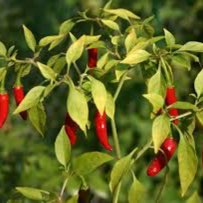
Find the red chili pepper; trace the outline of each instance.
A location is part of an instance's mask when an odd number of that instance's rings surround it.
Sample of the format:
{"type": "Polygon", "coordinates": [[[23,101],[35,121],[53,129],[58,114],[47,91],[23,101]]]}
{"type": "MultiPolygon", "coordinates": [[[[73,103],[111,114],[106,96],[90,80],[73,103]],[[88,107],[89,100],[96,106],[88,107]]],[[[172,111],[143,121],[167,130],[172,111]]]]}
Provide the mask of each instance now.
{"type": "MultiPolygon", "coordinates": [[[[23,86],[19,85],[21,86],[16,86],[13,88],[13,92],[17,107],[20,103],[21,103],[25,96],[24,94],[24,90],[23,86]]],[[[24,112],[20,112],[20,116],[21,116],[23,120],[27,120],[27,111],[22,111],[24,112]]]]}
{"type": "MultiPolygon", "coordinates": [[[[171,86],[173,87],[168,87],[166,91],[166,99],[165,97],[166,105],[168,106],[176,102],[177,100],[176,96],[176,92],[175,87],[171,86]]],[[[177,117],[179,114],[177,109],[176,108],[173,108],[169,109],[169,115],[173,117],[177,117]]],[[[172,122],[177,125],[178,125],[179,121],[178,119],[177,119],[172,122]]]]}
{"type": "Polygon", "coordinates": [[[96,111],[94,119],[96,130],[96,134],[100,142],[103,146],[106,149],[110,151],[112,151],[112,146],[109,144],[108,139],[107,129],[106,120],[106,113],[104,112],[102,116],[99,112],[100,111],[96,111]]]}
{"type": "Polygon", "coordinates": [[[90,48],[92,49],[88,49],[88,67],[91,68],[95,68],[97,65],[98,51],[98,49],[96,48],[90,48]]]}
{"type": "Polygon", "coordinates": [[[175,139],[171,138],[167,138],[163,143],[161,146],[161,150],[163,151],[159,151],[155,158],[152,161],[149,166],[147,170],[147,175],[150,176],[155,176],[166,166],[168,162],[171,158],[175,152],[175,151],[177,147],[177,143],[175,139]],[[164,155],[163,153],[164,151],[164,155]]]}
{"type": "Polygon", "coordinates": [[[9,110],[9,97],[8,93],[0,93],[0,128],[2,128],[7,118],[9,110]]]}
{"type": "Polygon", "coordinates": [[[71,144],[74,145],[76,142],[77,138],[76,133],[76,129],[77,131],[78,126],[71,118],[69,114],[67,112],[65,122],[65,129],[66,133],[68,136],[71,144]]]}

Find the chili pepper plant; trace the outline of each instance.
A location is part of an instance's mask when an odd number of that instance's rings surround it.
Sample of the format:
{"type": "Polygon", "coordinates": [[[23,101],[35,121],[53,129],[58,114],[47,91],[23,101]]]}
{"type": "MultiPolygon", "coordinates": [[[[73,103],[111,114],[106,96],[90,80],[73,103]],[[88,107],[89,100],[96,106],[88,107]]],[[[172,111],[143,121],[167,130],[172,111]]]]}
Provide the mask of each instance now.
{"type": "MultiPolygon", "coordinates": [[[[163,181],[166,185],[166,178],[170,169],[170,160],[177,157],[178,171],[173,172],[179,174],[180,190],[180,198],[188,195],[188,190],[193,183],[198,169],[198,161],[203,159],[196,154],[195,141],[193,135],[197,122],[203,125],[203,72],[198,54],[203,52],[203,42],[190,41],[180,45],[173,34],[164,28],[161,35],[156,35],[156,31],[153,26],[153,16],[146,19],[142,19],[131,11],[121,8],[111,8],[111,1],[102,8],[97,8],[97,12],[92,12],[91,8],[80,12],[74,17],[63,22],[59,28],[58,34],[47,36],[37,40],[31,30],[23,24],[25,40],[30,50],[29,57],[22,58],[15,47],[6,47],[4,43],[0,41],[0,57],[1,61],[0,76],[0,129],[5,125],[9,110],[9,98],[13,96],[7,92],[7,88],[8,73],[13,74],[16,79],[13,83],[13,93],[17,106],[12,115],[20,115],[24,120],[28,119],[31,123],[42,136],[46,136],[45,127],[49,125],[46,121],[46,109],[45,102],[54,93],[54,89],[61,86],[66,86],[67,90],[64,94],[68,101],[64,109],[64,124],[56,137],[55,144],[55,153],[61,169],[63,183],[59,191],[47,191],[43,188],[38,188],[23,186],[16,186],[15,191],[9,202],[24,199],[36,200],[42,202],[90,202],[91,196],[84,200],[85,192],[91,190],[86,180],[96,170],[101,170],[107,165],[104,179],[109,185],[109,194],[107,202],[118,203],[120,194],[123,188],[122,184],[126,177],[129,177],[130,184],[126,198],[131,203],[138,203],[143,202],[147,188],[138,178],[135,168],[146,152],[150,153],[151,160],[145,169],[147,177],[153,181],[154,176],[164,175],[163,181]],[[116,119],[117,99],[121,91],[125,91],[124,84],[135,79],[136,75],[130,74],[139,68],[143,76],[143,81],[146,85],[146,91],[142,93],[151,106],[152,131],[147,143],[143,146],[135,146],[129,150],[130,154],[122,154],[120,148],[123,144],[119,141],[122,135],[117,129],[116,119]],[[187,100],[182,101],[178,98],[176,89],[174,76],[176,68],[181,68],[188,71],[192,69],[194,64],[199,65],[200,70],[195,79],[193,92],[186,96],[187,100]],[[83,153],[73,157],[72,153],[77,147],[77,138],[84,135],[87,143],[91,139],[90,130],[97,139],[100,146],[96,152],[87,150],[83,153]],[[30,74],[33,69],[37,70],[39,75],[43,78],[40,84],[30,87],[29,92],[24,92],[23,85],[24,78],[30,74]],[[74,194],[69,191],[69,182],[70,178],[78,178],[81,182],[74,194]],[[85,25],[88,29],[82,33],[78,32],[81,24],[85,25]],[[82,58],[87,61],[83,64],[78,65],[82,58]],[[49,56],[44,58],[44,53],[49,56]],[[187,127],[183,123],[188,123],[187,127]]],[[[199,201],[198,193],[194,191],[190,198],[199,201]]],[[[158,197],[153,197],[158,203],[164,187],[161,187],[158,197]]]]}

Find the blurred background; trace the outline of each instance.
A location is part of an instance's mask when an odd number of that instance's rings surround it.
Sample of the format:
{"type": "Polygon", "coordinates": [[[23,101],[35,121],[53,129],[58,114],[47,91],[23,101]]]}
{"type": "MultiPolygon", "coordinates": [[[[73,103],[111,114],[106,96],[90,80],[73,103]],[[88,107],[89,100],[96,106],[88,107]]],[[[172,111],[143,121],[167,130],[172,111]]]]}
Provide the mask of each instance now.
{"type": "MultiPolygon", "coordinates": [[[[54,94],[46,100],[47,122],[46,138],[41,138],[38,134],[31,126],[29,122],[21,121],[20,117],[10,115],[16,106],[11,98],[11,108],[9,118],[5,126],[0,132],[0,202],[6,203],[15,186],[25,186],[36,187],[50,191],[59,191],[62,183],[61,172],[54,154],[54,140],[59,130],[63,124],[66,111],[66,105],[67,89],[62,87],[55,90],[54,94]]],[[[32,30],[38,40],[47,35],[57,34],[59,25],[65,20],[75,15],[81,6],[81,2],[76,0],[34,0],[30,1],[24,0],[0,0],[0,41],[2,41],[8,46],[15,45],[19,52],[19,56],[26,56],[30,53],[25,43],[22,28],[23,23],[32,30]]],[[[113,7],[123,7],[131,10],[143,18],[155,15],[154,25],[158,34],[163,33],[162,28],[165,27],[175,35],[179,43],[183,43],[187,41],[203,41],[203,0],[156,0],[113,0],[113,7]]],[[[127,153],[136,146],[143,146],[151,135],[150,105],[145,100],[142,96],[146,89],[141,76],[136,75],[135,80],[125,83],[125,90],[121,94],[117,104],[116,120],[118,125],[118,130],[123,154],[127,153]]],[[[198,153],[199,160],[198,173],[195,180],[186,197],[182,199],[180,195],[180,188],[177,164],[177,155],[170,161],[170,171],[166,186],[161,199],[162,203],[183,203],[191,193],[196,189],[203,198],[203,186],[201,156],[201,148],[203,143],[202,130],[199,125],[194,134],[198,153]]],[[[154,178],[147,177],[146,170],[148,164],[153,155],[152,149],[139,162],[135,169],[135,173],[139,180],[143,183],[146,188],[146,202],[150,203],[153,202],[161,186],[164,172],[154,178]]],[[[201,67],[194,67],[190,73],[184,70],[176,70],[176,83],[179,99],[187,99],[189,93],[193,92],[193,80],[201,67]]],[[[90,185],[92,193],[96,194],[95,202],[110,202],[108,199],[109,195],[107,179],[102,170],[98,170],[87,180],[90,185]]],[[[81,135],[78,144],[73,150],[75,154],[96,150],[103,151],[92,131],[87,142],[81,135]]],[[[26,91],[37,84],[39,80],[34,73],[23,81],[26,91]]],[[[126,178],[121,195],[121,203],[127,203],[126,196],[131,181],[126,178]]],[[[68,191],[71,193],[77,185],[77,180],[71,180],[68,186],[68,191]]],[[[10,94],[12,94],[12,85],[14,81],[14,77],[9,77],[8,88],[10,94]]],[[[81,32],[85,27],[80,26],[81,32]]]]}

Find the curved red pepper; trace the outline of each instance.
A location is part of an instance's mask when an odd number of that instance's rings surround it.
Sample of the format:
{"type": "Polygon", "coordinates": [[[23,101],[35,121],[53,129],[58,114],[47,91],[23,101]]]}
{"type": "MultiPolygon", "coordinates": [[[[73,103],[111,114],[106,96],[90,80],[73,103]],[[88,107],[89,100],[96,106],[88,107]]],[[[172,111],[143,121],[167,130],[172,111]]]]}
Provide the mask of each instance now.
{"type": "Polygon", "coordinates": [[[92,49],[88,49],[88,67],[91,68],[95,68],[97,65],[98,53],[98,49],[96,48],[90,48],[92,49]]]}
{"type": "Polygon", "coordinates": [[[7,118],[9,110],[9,97],[8,93],[1,93],[0,96],[0,128],[2,128],[7,118]]]}
{"type": "Polygon", "coordinates": [[[69,114],[67,112],[65,122],[65,129],[66,133],[68,136],[71,144],[74,145],[76,142],[77,138],[76,133],[76,129],[77,131],[78,126],[71,118],[69,114]]]}
{"type": "Polygon", "coordinates": [[[100,111],[96,111],[94,119],[96,130],[96,134],[100,142],[103,146],[106,149],[110,151],[112,151],[112,146],[109,144],[108,139],[107,131],[106,118],[106,113],[104,112],[102,116],[99,112],[100,111]]]}
{"type": "MultiPolygon", "coordinates": [[[[13,92],[17,107],[20,103],[21,103],[25,96],[24,94],[24,90],[23,86],[16,86],[13,88],[13,92]]],[[[23,120],[27,120],[27,111],[22,111],[24,112],[20,112],[20,116],[21,116],[23,120]]]]}
{"type": "MultiPolygon", "coordinates": [[[[166,105],[168,106],[176,102],[177,100],[176,96],[176,92],[175,87],[171,86],[173,87],[168,87],[166,91],[166,99],[165,97],[166,105]]],[[[173,117],[177,117],[179,114],[177,109],[176,108],[173,108],[169,109],[169,115],[173,117]]],[[[179,120],[177,119],[172,122],[177,125],[179,122],[179,120]]]]}
{"type": "Polygon", "coordinates": [[[177,143],[175,139],[171,138],[167,138],[163,143],[161,146],[161,150],[163,151],[159,151],[155,158],[152,161],[148,167],[147,171],[147,175],[150,176],[154,176],[158,174],[167,164],[168,162],[171,158],[175,152],[175,151],[177,147],[177,143]],[[164,151],[164,155],[163,153],[164,151]]]}

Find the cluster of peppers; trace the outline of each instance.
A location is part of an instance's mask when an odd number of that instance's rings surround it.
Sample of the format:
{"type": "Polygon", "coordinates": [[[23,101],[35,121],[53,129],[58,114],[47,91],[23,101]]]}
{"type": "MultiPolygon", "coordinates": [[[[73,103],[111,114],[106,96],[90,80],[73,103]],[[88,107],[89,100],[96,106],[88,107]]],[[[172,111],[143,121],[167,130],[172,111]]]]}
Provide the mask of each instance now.
{"type": "MultiPolygon", "coordinates": [[[[166,139],[161,146],[160,150],[148,167],[147,172],[148,176],[154,176],[158,174],[167,164],[175,152],[177,145],[177,141],[173,138],[166,138],[166,139]]],[[[112,151],[112,147],[109,143],[108,139],[106,115],[105,110],[102,115],[97,109],[94,116],[94,123],[96,131],[96,134],[102,146],[107,150],[112,151]]],[[[2,128],[7,118],[9,111],[9,96],[7,92],[3,91],[0,95],[0,128],[2,128]]],[[[69,138],[71,144],[73,145],[76,143],[77,137],[76,132],[79,127],[71,118],[67,112],[65,122],[65,130],[69,138]]],[[[98,50],[97,48],[93,48],[88,50],[88,67],[92,69],[97,66],[98,50]]],[[[22,85],[18,85],[13,87],[13,93],[17,106],[21,103],[24,98],[24,90],[22,85]]],[[[165,101],[167,106],[171,105],[177,101],[176,94],[174,86],[167,88],[165,101]]],[[[169,115],[172,117],[178,117],[178,110],[175,108],[171,108],[169,111],[169,115]]],[[[27,111],[19,113],[23,120],[27,120],[27,111]]],[[[178,119],[172,121],[176,125],[178,125],[179,121],[178,119]]]]}
{"type": "MultiPolygon", "coordinates": [[[[147,174],[149,176],[155,176],[166,166],[168,162],[172,157],[175,152],[177,147],[177,143],[175,139],[171,137],[172,138],[168,137],[170,138],[166,138],[162,145],[161,144],[160,150],[153,160],[151,162],[149,166],[148,165],[147,174]]],[[[173,86],[166,88],[166,95],[165,102],[167,106],[171,105],[177,101],[176,95],[176,91],[174,86],[173,86]]],[[[173,108],[169,109],[169,115],[172,117],[177,117],[179,114],[177,109],[176,108],[173,108]]],[[[179,121],[180,120],[176,119],[172,122],[176,125],[178,125],[179,121]]]]}
{"type": "MultiPolygon", "coordinates": [[[[9,96],[8,92],[4,91],[3,90],[0,94],[0,128],[2,128],[8,116],[9,110],[9,96]]],[[[14,86],[13,91],[13,93],[15,100],[17,106],[21,103],[24,98],[24,89],[22,85],[18,86],[14,86]]],[[[21,112],[20,115],[21,116],[23,120],[27,120],[27,112],[25,111],[23,112],[21,112]]]]}
{"type": "MultiPolygon", "coordinates": [[[[96,134],[98,138],[101,145],[107,150],[112,151],[112,147],[109,143],[108,138],[107,127],[106,114],[105,110],[102,115],[98,110],[95,111],[94,119],[94,123],[96,131],[96,134]]],[[[78,126],[71,118],[68,113],[67,113],[65,121],[65,130],[69,138],[71,144],[73,145],[76,143],[77,137],[76,132],[79,127],[78,126]]],[[[97,48],[93,48],[88,50],[88,67],[92,69],[96,67],[97,65],[98,54],[98,50],[97,48]]]]}

